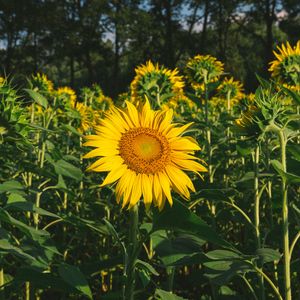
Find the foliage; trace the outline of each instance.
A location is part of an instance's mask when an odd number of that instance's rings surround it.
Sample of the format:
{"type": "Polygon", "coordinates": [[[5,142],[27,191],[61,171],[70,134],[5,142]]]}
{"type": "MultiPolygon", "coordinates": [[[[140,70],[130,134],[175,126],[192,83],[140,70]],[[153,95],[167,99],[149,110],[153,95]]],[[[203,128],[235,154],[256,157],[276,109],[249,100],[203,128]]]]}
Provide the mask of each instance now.
{"type": "MultiPolygon", "coordinates": [[[[153,206],[146,210],[142,198],[137,205],[139,219],[132,219],[133,212],[116,205],[116,186],[103,187],[98,184],[104,180],[103,172],[85,172],[90,162],[82,158],[89,152],[83,145],[84,135],[94,134],[113,102],[98,85],[82,88],[78,93],[63,82],[57,87],[44,74],[29,77],[26,87],[8,78],[0,79],[0,205],[0,296],[4,299],[120,299],[126,294],[125,283],[133,281],[134,299],[289,299],[287,288],[290,278],[292,298],[299,296],[299,259],[296,254],[299,249],[299,184],[300,180],[299,115],[299,93],[291,87],[257,77],[260,85],[254,95],[236,95],[225,88],[226,100],[220,91],[226,84],[236,82],[226,79],[227,74],[219,74],[216,80],[205,82],[204,93],[194,90],[187,81],[179,96],[164,104],[175,109],[174,121],[184,126],[173,126],[174,131],[188,128],[185,124],[194,122],[188,133],[198,142],[202,149],[194,155],[209,169],[202,182],[197,174],[189,174],[195,187],[189,201],[183,201],[173,192],[171,202],[166,202],[162,209],[153,206]],[[226,105],[231,99],[235,105],[226,105]]],[[[124,101],[130,98],[127,93],[118,97],[116,112],[124,108],[124,101]]],[[[179,189],[181,178],[177,178],[179,189]]],[[[193,141],[184,135],[185,140],[193,141]]],[[[195,70],[200,74],[204,70],[195,70]]]]}

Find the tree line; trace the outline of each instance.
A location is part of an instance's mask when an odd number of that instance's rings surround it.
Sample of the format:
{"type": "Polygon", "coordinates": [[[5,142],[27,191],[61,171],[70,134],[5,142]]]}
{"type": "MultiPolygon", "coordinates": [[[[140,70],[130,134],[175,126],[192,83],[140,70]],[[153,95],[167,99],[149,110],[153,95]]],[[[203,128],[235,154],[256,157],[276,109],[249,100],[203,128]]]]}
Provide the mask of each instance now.
{"type": "Polygon", "coordinates": [[[98,82],[107,94],[114,96],[126,90],[134,75],[134,68],[150,59],[171,68],[184,66],[188,57],[198,54],[211,54],[224,62],[228,71],[243,82],[248,91],[253,90],[257,85],[255,73],[268,77],[268,63],[273,59],[273,51],[278,44],[287,40],[293,43],[299,39],[300,25],[300,1],[294,0],[123,0],[0,0],[0,73],[13,76],[18,75],[28,75],[38,72],[46,73],[55,83],[76,88],[98,82]]]}

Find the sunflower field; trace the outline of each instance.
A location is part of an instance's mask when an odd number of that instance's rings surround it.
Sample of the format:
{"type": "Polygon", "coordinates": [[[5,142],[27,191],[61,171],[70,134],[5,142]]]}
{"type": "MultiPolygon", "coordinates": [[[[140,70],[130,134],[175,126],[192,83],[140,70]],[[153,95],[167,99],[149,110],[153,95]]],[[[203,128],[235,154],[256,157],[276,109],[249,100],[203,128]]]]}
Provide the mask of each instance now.
{"type": "Polygon", "coordinates": [[[270,80],[257,76],[260,85],[254,93],[246,94],[242,83],[224,71],[224,64],[213,56],[200,54],[188,59],[182,68],[172,70],[150,60],[135,68],[135,76],[126,92],[113,99],[105,95],[101,87],[97,84],[75,91],[67,86],[55,86],[45,74],[37,73],[26,79],[19,80],[11,76],[0,78],[0,225],[0,299],[54,299],[191,300],[248,299],[261,300],[274,299],[283,300],[300,299],[300,41],[293,45],[286,43],[278,46],[269,65],[270,80]]]}

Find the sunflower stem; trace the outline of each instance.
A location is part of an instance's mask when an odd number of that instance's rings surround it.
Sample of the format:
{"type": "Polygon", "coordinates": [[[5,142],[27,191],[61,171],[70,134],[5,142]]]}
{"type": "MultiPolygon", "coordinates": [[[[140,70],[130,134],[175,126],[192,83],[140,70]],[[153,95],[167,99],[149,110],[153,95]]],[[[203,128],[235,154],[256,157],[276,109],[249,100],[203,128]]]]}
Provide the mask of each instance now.
{"type": "MultiPolygon", "coordinates": [[[[283,249],[284,257],[283,255],[284,263],[284,280],[285,296],[285,300],[291,300],[292,298],[291,284],[290,271],[290,252],[289,241],[288,206],[288,186],[287,181],[285,177],[281,177],[281,182],[282,204],[282,221],[283,243],[283,249]]],[[[281,160],[282,170],[285,174],[287,172],[286,157],[286,148],[288,140],[283,128],[281,128],[272,122],[267,128],[267,132],[268,131],[274,132],[278,136],[280,144],[281,156],[281,160]]]]}
{"type": "MultiPolygon", "coordinates": [[[[286,181],[286,178],[282,177],[281,181],[282,185],[282,222],[283,238],[284,260],[284,272],[285,276],[284,280],[285,288],[285,300],[292,300],[291,286],[290,269],[290,256],[289,239],[288,216],[288,185],[286,181]]],[[[286,161],[286,152],[287,138],[282,129],[278,133],[280,142],[282,170],[285,174],[287,172],[286,161]]]]}
{"type": "Polygon", "coordinates": [[[125,265],[126,271],[126,280],[125,287],[124,300],[134,300],[135,278],[135,267],[137,256],[136,252],[138,244],[138,207],[139,206],[135,205],[130,209],[130,221],[129,236],[128,255],[128,259],[126,267],[125,265]]]}
{"type": "MultiPolygon", "coordinates": [[[[259,145],[256,145],[254,156],[254,212],[254,220],[256,237],[257,249],[261,249],[261,244],[260,225],[260,205],[259,184],[259,158],[260,152],[259,145]]],[[[261,300],[265,300],[265,296],[264,279],[262,275],[263,274],[259,274],[260,297],[261,300]]],[[[261,270],[263,269],[259,267],[261,270]]]]}

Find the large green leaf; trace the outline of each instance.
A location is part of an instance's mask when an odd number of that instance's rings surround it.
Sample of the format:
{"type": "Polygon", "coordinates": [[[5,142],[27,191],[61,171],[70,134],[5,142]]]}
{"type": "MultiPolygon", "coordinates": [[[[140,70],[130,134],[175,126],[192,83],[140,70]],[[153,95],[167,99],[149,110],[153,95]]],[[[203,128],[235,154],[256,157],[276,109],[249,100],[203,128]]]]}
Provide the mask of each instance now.
{"type": "Polygon", "coordinates": [[[9,224],[16,227],[17,228],[28,236],[30,236],[32,239],[37,240],[42,236],[47,237],[45,236],[49,236],[49,233],[46,231],[42,230],[38,230],[32,227],[27,225],[11,216],[7,211],[2,208],[0,208],[0,219],[1,221],[9,224]]]}
{"type": "Polygon", "coordinates": [[[53,274],[53,272],[51,273],[46,272],[44,273],[38,271],[34,268],[26,266],[26,267],[19,268],[15,277],[12,283],[10,283],[14,286],[16,285],[17,287],[24,283],[28,281],[34,284],[35,287],[43,289],[50,288],[54,290],[60,290],[66,292],[74,292],[74,288],[72,287],[63,280],[58,276],[53,274]]]}
{"type": "Polygon", "coordinates": [[[242,261],[226,261],[218,260],[216,261],[208,262],[204,264],[207,269],[206,268],[205,276],[210,279],[210,281],[214,283],[214,284],[223,285],[227,283],[235,276],[239,274],[243,275],[244,274],[248,272],[254,272],[254,270],[250,264],[246,262],[242,261]]]}
{"type": "Polygon", "coordinates": [[[55,169],[55,172],[59,175],[65,176],[76,180],[78,181],[82,180],[83,175],[81,170],[70,163],[62,159],[57,161],[53,164],[55,169]]]}
{"type": "Polygon", "coordinates": [[[269,248],[259,248],[261,249],[257,249],[256,253],[259,257],[262,263],[266,263],[274,261],[276,261],[280,260],[281,256],[281,254],[277,250],[269,248]]]}
{"type": "Polygon", "coordinates": [[[235,248],[230,244],[224,240],[208,225],[199,217],[188,209],[188,208],[179,201],[175,200],[172,207],[166,206],[162,212],[155,211],[153,218],[153,231],[164,229],[176,230],[180,230],[188,232],[195,233],[199,238],[212,243],[216,245],[222,246],[230,248],[235,248]]]}
{"type": "Polygon", "coordinates": [[[210,259],[217,260],[231,260],[242,259],[242,255],[239,253],[227,250],[213,250],[209,252],[208,251],[205,255],[210,259]]]}
{"type": "Polygon", "coordinates": [[[42,215],[56,218],[60,218],[59,216],[55,214],[41,208],[37,207],[36,206],[36,205],[31,202],[27,201],[25,198],[18,194],[13,193],[9,195],[8,200],[5,207],[6,210],[15,210],[28,211],[36,213],[40,215],[42,215]]]}
{"type": "Polygon", "coordinates": [[[18,181],[12,180],[11,181],[7,181],[1,184],[0,185],[0,194],[6,192],[12,193],[16,193],[23,194],[23,186],[18,181]]]}
{"type": "Polygon", "coordinates": [[[66,282],[71,286],[90,298],[91,300],[92,298],[92,293],[85,277],[82,273],[77,267],[66,264],[59,265],[58,272],[62,279],[66,282]]]}
{"type": "MultiPolygon", "coordinates": [[[[190,233],[178,233],[176,232],[169,238],[165,230],[161,230],[154,232],[151,236],[153,247],[158,256],[165,266],[180,265],[185,265],[186,261],[195,255],[202,252],[202,247],[205,241],[199,238],[196,234],[190,233]]],[[[200,262],[207,261],[203,254],[200,262]]],[[[200,263],[199,256],[197,263],[200,263]]]]}
{"type": "Polygon", "coordinates": [[[271,160],[271,163],[274,168],[281,177],[281,178],[285,179],[288,183],[300,183],[300,176],[286,172],[284,172],[282,164],[279,161],[275,160],[271,160]]]}
{"type": "Polygon", "coordinates": [[[170,292],[160,289],[156,289],[155,294],[156,297],[159,297],[155,299],[168,300],[188,300],[185,298],[183,298],[176,295],[170,292]]]}
{"type": "Polygon", "coordinates": [[[300,144],[288,144],[287,147],[288,154],[289,152],[293,157],[295,159],[298,161],[300,161],[300,144]]]}
{"type": "Polygon", "coordinates": [[[45,108],[47,108],[48,104],[48,102],[46,98],[44,96],[37,92],[33,90],[28,89],[24,89],[35,102],[45,108]]]}
{"type": "Polygon", "coordinates": [[[32,260],[30,261],[35,261],[35,258],[32,256],[26,253],[20,248],[13,245],[6,239],[0,239],[0,250],[11,254],[19,257],[23,259],[32,260]]]}

